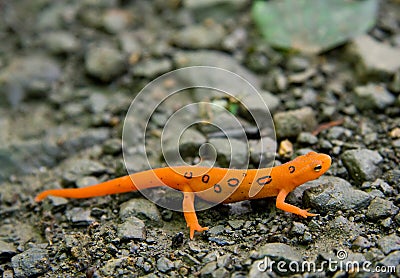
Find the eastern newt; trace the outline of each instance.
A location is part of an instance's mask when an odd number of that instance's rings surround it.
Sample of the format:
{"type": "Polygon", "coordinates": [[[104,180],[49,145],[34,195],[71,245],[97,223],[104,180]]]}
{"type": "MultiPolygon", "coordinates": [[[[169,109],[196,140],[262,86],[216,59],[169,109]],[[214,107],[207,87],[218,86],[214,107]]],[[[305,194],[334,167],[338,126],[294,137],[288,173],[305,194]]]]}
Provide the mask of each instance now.
{"type": "Polygon", "coordinates": [[[36,196],[35,201],[39,202],[49,195],[70,198],[85,198],[134,191],[162,186],[166,186],[183,192],[183,210],[185,219],[190,231],[190,238],[193,239],[195,231],[201,232],[209,228],[200,226],[195,212],[194,203],[195,196],[210,202],[231,203],[246,200],[277,196],[276,201],[276,208],[305,217],[317,215],[284,202],[286,196],[298,186],[308,181],[316,179],[326,172],[332,163],[329,155],[310,152],[284,164],[270,168],[254,169],[243,169],[211,168],[195,166],[182,166],[159,168],[136,173],[111,180],[98,184],[82,188],[54,189],[44,191],[36,196]]]}

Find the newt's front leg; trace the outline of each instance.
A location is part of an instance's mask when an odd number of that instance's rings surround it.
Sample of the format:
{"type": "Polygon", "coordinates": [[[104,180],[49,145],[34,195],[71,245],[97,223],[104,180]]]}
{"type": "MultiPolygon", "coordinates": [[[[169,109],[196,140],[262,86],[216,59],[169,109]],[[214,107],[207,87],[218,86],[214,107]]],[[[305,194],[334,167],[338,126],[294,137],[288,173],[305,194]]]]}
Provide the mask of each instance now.
{"type": "Polygon", "coordinates": [[[195,195],[191,190],[189,187],[185,187],[183,192],[184,196],[183,201],[183,208],[184,216],[187,224],[187,228],[188,226],[190,230],[190,239],[193,239],[195,230],[196,231],[201,232],[209,229],[207,228],[209,227],[203,227],[199,225],[194,206],[194,201],[195,195]]]}
{"type": "Polygon", "coordinates": [[[281,189],[278,194],[277,196],[276,203],[276,207],[284,211],[293,213],[301,216],[305,218],[306,218],[309,216],[316,216],[319,214],[309,213],[308,211],[309,209],[304,210],[292,205],[285,202],[285,200],[286,196],[290,193],[287,190],[283,189],[281,189]]]}

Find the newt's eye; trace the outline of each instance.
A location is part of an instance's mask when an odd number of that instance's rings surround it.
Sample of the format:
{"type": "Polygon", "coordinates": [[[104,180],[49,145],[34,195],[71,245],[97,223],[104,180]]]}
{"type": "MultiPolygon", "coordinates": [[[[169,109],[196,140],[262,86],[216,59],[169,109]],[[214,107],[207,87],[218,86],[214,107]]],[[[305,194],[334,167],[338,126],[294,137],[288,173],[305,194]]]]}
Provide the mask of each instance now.
{"type": "Polygon", "coordinates": [[[318,172],[322,169],[322,165],[318,165],[314,167],[314,171],[318,172]]]}

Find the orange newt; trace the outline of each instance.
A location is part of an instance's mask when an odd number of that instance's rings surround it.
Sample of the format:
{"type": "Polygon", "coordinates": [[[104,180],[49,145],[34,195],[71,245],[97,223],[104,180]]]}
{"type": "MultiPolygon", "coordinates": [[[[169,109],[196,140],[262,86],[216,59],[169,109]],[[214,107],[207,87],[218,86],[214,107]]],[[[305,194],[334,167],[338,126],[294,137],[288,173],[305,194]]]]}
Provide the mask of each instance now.
{"type": "Polygon", "coordinates": [[[44,191],[36,196],[35,201],[39,202],[49,195],[70,198],[85,198],[134,191],[162,186],[167,186],[183,192],[183,210],[185,219],[190,231],[190,238],[193,239],[195,231],[201,232],[209,228],[200,226],[195,212],[194,203],[195,196],[210,202],[231,203],[246,200],[277,196],[276,208],[305,217],[317,215],[284,202],[286,196],[298,186],[308,181],[316,179],[326,172],[332,163],[329,155],[310,152],[286,163],[272,168],[252,169],[211,168],[195,166],[182,166],[159,168],[136,173],[83,188],[53,189],[44,191]]]}

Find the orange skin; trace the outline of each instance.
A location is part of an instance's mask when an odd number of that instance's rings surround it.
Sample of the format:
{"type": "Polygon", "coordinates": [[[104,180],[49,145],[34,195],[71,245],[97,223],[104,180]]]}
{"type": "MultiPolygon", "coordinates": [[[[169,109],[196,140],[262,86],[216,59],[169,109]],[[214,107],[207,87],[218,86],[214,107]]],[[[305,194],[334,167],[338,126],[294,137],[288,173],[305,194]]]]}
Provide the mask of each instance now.
{"type": "Polygon", "coordinates": [[[193,239],[195,231],[199,232],[209,229],[206,227],[202,227],[198,222],[194,206],[195,196],[207,201],[215,203],[231,203],[246,200],[277,196],[276,201],[276,207],[284,211],[289,212],[305,217],[317,215],[284,202],[286,196],[297,187],[304,183],[318,178],[328,170],[331,164],[331,159],[328,155],[309,152],[308,154],[300,156],[289,162],[275,167],[249,170],[220,168],[211,168],[195,166],[181,166],[160,168],[141,172],[125,176],[83,188],[59,189],[46,190],[36,196],[35,201],[39,202],[49,195],[68,198],[86,198],[121,193],[162,186],[166,186],[183,192],[184,196],[183,203],[183,210],[185,219],[190,231],[190,238],[193,239]]]}

